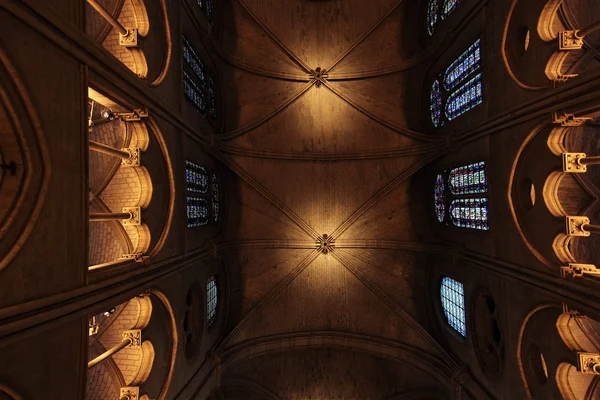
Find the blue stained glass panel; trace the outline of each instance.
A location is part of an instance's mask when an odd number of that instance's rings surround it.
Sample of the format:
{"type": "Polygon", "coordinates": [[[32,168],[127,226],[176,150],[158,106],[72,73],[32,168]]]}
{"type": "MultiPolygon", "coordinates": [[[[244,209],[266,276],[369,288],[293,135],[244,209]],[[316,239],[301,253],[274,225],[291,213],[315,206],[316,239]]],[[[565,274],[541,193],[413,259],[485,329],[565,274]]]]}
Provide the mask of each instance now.
{"type": "Polygon", "coordinates": [[[440,296],[443,310],[449,325],[465,338],[466,336],[466,321],[464,292],[464,288],[463,284],[445,276],[442,280],[440,288],[440,296]]]}
{"type": "Polygon", "coordinates": [[[207,282],[207,322],[209,327],[213,325],[216,320],[217,313],[218,297],[217,283],[215,277],[211,277],[207,282]]]}
{"type": "Polygon", "coordinates": [[[437,127],[440,125],[442,116],[442,110],[443,106],[442,97],[439,80],[433,81],[430,97],[430,107],[431,119],[434,126],[437,127]]]}
{"type": "Polygon", "coordinates": [[[219,191],[219,184],[217,180],[216,174],[212,174],[212,204],[213,222],[218,222],[219,216],[219,202],[220,198],[219,191]]]}
{"type": "Polygon", "coordinates": [[[449,189],[453,195],[473,194],[484,193],[488,191],[485,163],[484,161],[479,162],[456,168],[452,170],[449,175],[448,182],[449,189]]]}
{"type": "Polygon", "coordinates": [[[454,11],[457,6],[459,2],[459,0],[445,0],[442,7],[441,14],[441,18],[445,19],[450,15],[452,11],[454,11]]]}
{"type": "Polygon", "coordinates": [[[488,198],[467,198],[465,199],[454,199],[450,205],[449,212],[450,218],[453,224],[458,227],[462,227],[472,229],[485,230],[489,230],[488,211],[488,198]]]}
{"type": "Polygon", "coordinates": [[[445,218],[446,213],[445,206],[445,196],[444,191],[445,189],[444,180],[441,174],[437,176],[435,184],[435,208],[437,217],[439,222],[443,222],[445,218]]]}
{"type": "Polygon", "coordinates": [[[209,176],[208,172],[205,168],[201,166],[186,160],[186,180],[187,190],[192,192],[207,193],[209,186],[209,176]]]}
{"type": "Polygon", "coordinates": [[[200,84],[204,86],[205,78],[204,67],[200,59],[187,39],[183,36],[183,56],[186,67],[187,66],[193,71],[198,78],[200,84]]]}
{"type": "Polygon", "coordinates": [[[471,74],[481,67],[481,58],[480,39],[479,39],[474,43],[464,52],[446,69],[443,80],[444,87],[446,90],[450,90],[454,88],[471,74]]]}
{"type": "Polygon", "coordinates": [[[205,100],[204,95],[201,90],[187,73],[184,70],[184,94],[186,98],[202,115],[206,115],[206,104],[205,100]]]}
{"type": "Polygon", "coordinates": [[[450,120],[454,119],[468,111],[483,102],[481,72],[450,95],[447,101],[445,109],[446,117],[450,120]]]}
{"type": "Polygon", "coordinates": [[[433,35],[434,30],[437,23],[438,22],[439,8],[438,0],[430,0],[428,6],[427,23],[427,27],[429,35],[433,35]]]}
{"type": "Polygon", "coordinates": [[[187,197],[187,212],[188,228],[203,226],[207,225],[209,221],[209,205],[207,200],[203,198],[187,197]]]}

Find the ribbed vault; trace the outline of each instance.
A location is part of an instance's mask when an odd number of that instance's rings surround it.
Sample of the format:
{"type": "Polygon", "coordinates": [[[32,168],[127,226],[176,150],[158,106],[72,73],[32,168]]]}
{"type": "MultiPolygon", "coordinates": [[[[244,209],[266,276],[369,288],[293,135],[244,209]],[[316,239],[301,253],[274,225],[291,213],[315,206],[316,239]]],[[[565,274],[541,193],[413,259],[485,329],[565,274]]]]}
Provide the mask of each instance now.
{"type": "Polygon", "coordinates": [[[215,398],[234,398],[242,393],[269,398],[318,398],[336,396],[347,398],[392,398],[427,389],[436,393],[448,393],[458,366],[425,331],[425,271],[430,256],[445,251],[434,243],[426,225],[426,200],[414,175],[450,146],[450,140],[421,133],[420,92],[428,53],[414,40],[403,40],[418,31],[416,17],[422,11],[416,2],[399,0],[340,0],[322,1],[232,0],[223,2],[221,24],[209,41],[221,59],[220,76],[225,83],[225,120],[220,134],[214,135],[211,153],[231,170],[227,184],[230,209],[219,251],[227,266],[230,286],[227,335],[215,353],[222,388],[215,398]],[[362,377],[354,369],[362,363],[376,366],[370,371],[395,371],[394,376],[362,377]]]}

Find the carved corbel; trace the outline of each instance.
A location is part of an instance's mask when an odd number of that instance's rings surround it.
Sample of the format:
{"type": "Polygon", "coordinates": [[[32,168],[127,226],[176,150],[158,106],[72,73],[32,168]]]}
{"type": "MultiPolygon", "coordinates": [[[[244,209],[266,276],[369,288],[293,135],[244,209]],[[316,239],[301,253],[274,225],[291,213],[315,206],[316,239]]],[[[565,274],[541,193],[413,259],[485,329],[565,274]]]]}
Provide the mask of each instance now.
{"type": "Polygon", "coordinates": [[[582,373],[587,374],[591,374],[600,375],[600,354],[598,353],[577,352],[577,370],[582,373]]]}
{"type": "Polygon", "coordinates": [[[140,395],[140,391],[139,387],[121,387],[119,397],[120,395],[120,400],[139,400],[140,395]]]}
{"type": "Polygon", "coordinates": [[[122,221],[124,227],[125,226],[137,226],[141,225],[141,208],[139,207],[123,207],[122,210],[123,213],[129,213],[131,214],[131,218],[122,221]]]}
{"type": "Polygon", "coordinates": [[[559,50],[563,51],[578,50],[583,47],[583,37],[578,36],[576,30],[568,30],[559,32],[559,37],[558,35],[559,43],[559,50]]]}
{"type": "Polygon", "coordinates": [[[121,46],[130,48],[133,47],[138,47],[138,29],[136,28],[124,28],[126,29],[126,33],[122,34],[123,33],[119,33],[119,43],[121,46]]]}
{"type": "Polygon", "coordinates": [[[585,230],[583,226],[591,224],[589,218],[582,216],[565,216],[566,230],[566,235],[570,236],[585,237],[590,236],[590,232],[585,230]]]}
{"type": "Polygon", "coordinates": [[[141,334],[141,330],[139,329],[136,329],[132,330],[127,330],[122,332],[122,340],[124,341],[129,339],[131,342],[128,347],[137,347],[141,346],[142,341],[141,334]]]}
{"type": "Polygon", "coordinates": [[[563,172],[570,173],[583,173],[587,172],[587,166],[580,161],[586,158],[586,153],[562,153],[563,168],[563,172]]]}

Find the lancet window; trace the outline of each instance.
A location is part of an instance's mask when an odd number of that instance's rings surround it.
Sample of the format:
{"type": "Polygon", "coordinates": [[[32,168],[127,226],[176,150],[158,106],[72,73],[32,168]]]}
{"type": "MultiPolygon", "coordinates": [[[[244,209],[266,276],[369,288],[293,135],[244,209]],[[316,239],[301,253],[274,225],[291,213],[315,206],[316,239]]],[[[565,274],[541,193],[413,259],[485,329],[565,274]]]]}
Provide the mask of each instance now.
{"type": "Polygon", "coordinates": [[[446,68],[445,72],[437,79],[433,82],[430,94],[430,110],[431,120],[434,126],[442,126],[447,121],[455,119],[483,102],[483,86],[481,68],[481,41],[479,39],[474,43],[446,68]]]}
{"type": "Polygon", "coordinates": [[[445,171],[437,175],[434,190],[434,205],[436,216],[439,222],[453,225],[458,227],[482,230],[489,230],[488,206],[488,198],[480,195],[488,192],[486,168],[485,162],[481,161],[452,169],[449,173],[445,171]]]}
{"type": "Polygon", "coordinates": [[[207,320],[209,328],[215,323],[217,315],[218,295],[218,291],[216,277],[212,276],[207,282],[207,320]]]}
{"type": "Polygon", "coordinates": [[[216,223],[219,219],[219,203],[220,199],[219,184],[215,173],[210,174],[206,168],[190,161],[186,159],[186,188],[188,193],[187,200],[187,213],[188,227],[191,228],[205,226],[211,222],[216,223]]]}

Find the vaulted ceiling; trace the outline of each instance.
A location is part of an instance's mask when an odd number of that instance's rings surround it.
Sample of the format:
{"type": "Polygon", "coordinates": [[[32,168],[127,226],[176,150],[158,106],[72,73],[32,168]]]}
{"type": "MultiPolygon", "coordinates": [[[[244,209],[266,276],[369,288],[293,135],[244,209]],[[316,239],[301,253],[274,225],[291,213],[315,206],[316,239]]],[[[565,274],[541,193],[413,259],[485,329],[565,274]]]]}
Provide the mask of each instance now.
{"type": "Polygon", "coordinates": [[[253,393],[260,398],[386,398],[419,389],[444,393],[456,364],[426,332],[425,275],[430,256],[436,249],[428,229],[426,195],[415,175],[445,148],[440,139],[419,133],[423,113],[421,95],[425,69],[423,53],[427,50],[418,43],[425,3],[397,0],[285,0],[233,0],[221,2],[221,26],[213,44],[227,62],[219,66],[227,118],[214,153],[233,171],[228,180],[229,209],[222,248],[230,283],[227,337],[217,351],[231,360],[224,365],[222,384],[225,398],[239,398],[239,392],[253,393]],[[334,250],[325,251],[316,244],[325,242],[334,250]],[[375,376],[364,376],[366,366],[375,376]],[[317,66],[327,75],[317,76],[317,66]]]}

